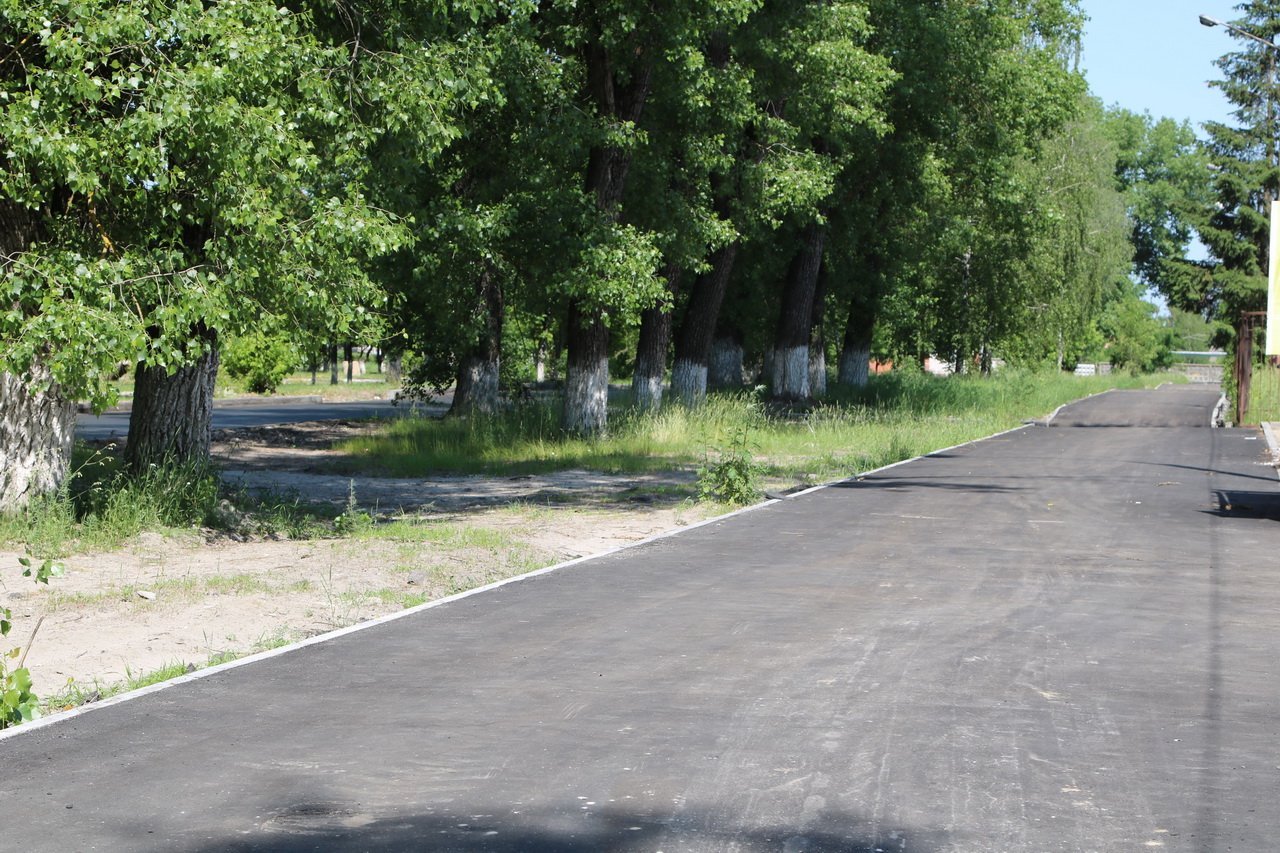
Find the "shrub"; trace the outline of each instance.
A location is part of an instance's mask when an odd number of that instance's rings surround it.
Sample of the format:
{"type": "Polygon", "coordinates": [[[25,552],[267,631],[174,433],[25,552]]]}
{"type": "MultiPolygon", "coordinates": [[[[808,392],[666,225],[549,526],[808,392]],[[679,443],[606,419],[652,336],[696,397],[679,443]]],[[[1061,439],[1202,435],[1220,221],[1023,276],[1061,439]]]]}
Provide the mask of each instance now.
{"type": "Polygon", "coordinates": [[[264,394],[274,393],[284,379],[299,364],[299,355],[293,344],[287,339],[278,335],[257,332],[233,338],[223,346],[221,357],[222,366],[231,377],[245,380],[249,391],[264,394]]]}
{"type": "Polygon", "coordinates": [[[729,445],[713,454],[708,450],[698,471],[698,499],[702,501],[712,500],[732,505],[745,505],[757,502],[762,493],[759,481],[764,469],[755,461],[749,444],[747,430],[742,428],[736,430],[729,445]]]}

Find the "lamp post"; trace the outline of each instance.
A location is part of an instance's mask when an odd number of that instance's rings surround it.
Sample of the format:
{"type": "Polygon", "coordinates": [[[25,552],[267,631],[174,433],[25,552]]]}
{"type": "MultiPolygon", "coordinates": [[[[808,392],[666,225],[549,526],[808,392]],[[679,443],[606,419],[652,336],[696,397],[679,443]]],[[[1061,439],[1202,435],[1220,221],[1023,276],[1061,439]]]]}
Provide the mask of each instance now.
{"type": "MultiPolygon", "coordinates": [[[[1270,206],[1270,228],[1267,271],[1268,276],[1265,354],[1273,364],[1280,362],[1280,269],[1280,204],[1269,188],[1263,191],[1270,206]]],[[[1233,24],[1200,14],[1199,23],[1210,28],[1220,26],[1241,37],[1259,43],[1272,51],[1267,67],[1268,87],[1267,116],[1269,137],[1267,146],[1268,166],[1274,169],[1280,166],[1277,162],[1275,69],[1276,63],[1275,52],[1280,52],[1280,46],[1275,41],[1261,37],[1233,24]]],[[[1237,376],[1238,381],[1243,380],[1244,387],[1237,387],[1237,424],[1243,421],[1248,393],[1246,373],[1245,377],[1237,376]]],[[[1241,332],[1252,338],[1252,318],[1242,318],[1241,332]]],[[[1237,367],[1251,373],[1250,364],[1237,367]]]]}

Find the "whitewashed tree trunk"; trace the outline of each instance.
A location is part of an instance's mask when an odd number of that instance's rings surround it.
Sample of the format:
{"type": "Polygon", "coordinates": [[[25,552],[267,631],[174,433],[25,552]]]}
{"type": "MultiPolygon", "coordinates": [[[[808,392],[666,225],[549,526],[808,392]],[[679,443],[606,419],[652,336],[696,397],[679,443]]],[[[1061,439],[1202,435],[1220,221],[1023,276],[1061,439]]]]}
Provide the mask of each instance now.
{"type": "Polygon", "coordinates": [[[820,347],[811,347],[809,354],[809,363],[808,367],[810,390],[814,396],[825,396],[827,392],[827,370],[825,356],[825,349],[820,347]]]}
{"type": "Polygon", "coordinates": [[[680,291],[682,269],[674,263],[669,263],[665,273],[667,299],[663,304],[647,309],[642,313],[632,386],[635,406],[642,411],[655,411],[661,408],[668,355],[671,343],[673,322],[672,307],[680,291]]]}
{"type": "Polygon", "coordinates": [[[36,365],[29,384],[20,376],[0,372],[0,512],[10,512],[27,506],[33,498],[57,493],[65,481],[69,467],[74,437],[75,403],[64,398],[44,367],[36,365]]]}
{"type": "Polygon", "coordinates": [[[742,344],[732,337],[718,337],[713,341],[708,366],[707,384],[713,389],[733,389],[742,388],[744,381],[744,365],[745,353],[742,344]]]}
{"type": "Polygon", "coordinates": [[[662,376],[642,375],[637,372],[633,377],[632,385],[635,407],[642,411],[655,411],[661,408],[664,388],[662,376]]]}
{"type": "Polygon", "coordinates": [[[569,433],[586,436],[600,434],[607,427],[608,362],[606,358],[596,360],[593,370],[584,365],[570,366],[566,379],[562,427],[569,433]]]}
{"type": "Polygon", "coordinates": [[[708,374],[708,366],[685,359],[680,359],[675,362],[672,373],[672,394],[683,404],[687,406],[696,406],[705,400],[707,388],[708,374]]]}
{"type": "Polygon", "coordinates": [[[454,397],[450,410],[450,415],[464,415],[469,414],[492,415],[500,409],[499,379],[500,375],[500,361],[497,357],[492,359],[476,356],[465,358],[457,373],[454,397]]]}
{"type": "Polygon", "coordinates": [[[811,397],[812,392],[809,380],[809,347],[805,345],[774,352],[772,370],[772,393],[775,398],[789,400],[805,400],[811,397]]]}
{"type": "Polygon", "coordinates": [[[461,358],[455,378],[455,391],[449,414],[463,416],[472,414],[491,415],[500,410],[500,372],[505,305],[502,282],[495,268],[486,264],[475,280],[475,312],[481,320],[467,349],[461,358]]]}
{"type": "Polygon", "coordinates": [[[599,309],[582,311],[576,301],[571,303],[567,327],[568,349],[564,405],[562,413],[562,428],[569,433],[587,436],[603,432],[607,425],[608,383],[609,379],[608,358],[609,332],[602,313],[599,309]]]}
{"type": "Polygon", "coordinates": [[[791,401],[806,401],[813,395],[809,379],[809,358],[815,300],[823,255],[825,232],[823,226],[814,221],[803,230],[800,244],[793,257],[787,272],[776,332],[774,360],[771,373],[772,395],[775,399],[791,401]]]}
{"type": "Polygon", "coordinates": [[[842,349],[838,369],[838,380],[841,385],[858,388],[863,387],[868,383],[870,370],[870,346],[865,346],[842,349]]]}

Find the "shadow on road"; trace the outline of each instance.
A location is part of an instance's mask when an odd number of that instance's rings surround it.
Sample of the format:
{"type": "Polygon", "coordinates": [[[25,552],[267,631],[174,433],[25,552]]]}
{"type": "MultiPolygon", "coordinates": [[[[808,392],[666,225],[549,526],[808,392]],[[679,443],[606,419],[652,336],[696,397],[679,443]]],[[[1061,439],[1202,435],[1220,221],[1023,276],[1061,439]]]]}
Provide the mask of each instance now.
{"type": "Polygon", "coordinates": [[[978,494],[1009,493],[1024,491],[1023,487],[948,481],[938,478],[892,478],[870,477],[865,479],[843,481],[832,485],[831,488],[844,489],[866,489],[871,488],[888,491],[908,491],[918,489],[950,490],[978,494]]]}
{"type": "Polygon", "coordinates": [[[1223,517],[1280,521],[1280,492],[1218,490],[1213,493],[1218,505],[1216,509],[1206,510],[1208,514],[1223,517]]]}
{"type": "Polygon", "coordinates": [[[461,853],[586,853],[673,849],[731,849],[748,853],[923,853],[943,849],[956,839],[944,832],[884,828],[872,838],[857,828],[867,826],[867,819],[829,812],[803,826],[776,825],[752,830],[733,831],[717,828],[717,817],[683,811],[678,817],[659,819],[622,811],[602,811],[588,815],[567,813],[504,815],[500,818],[482,813],[467,817],[418,814],[382,817],[354,827],[368,817],[330,804],[304,804],[278,813],[250,835],[210,839],[199,847],[185,848],[195,853],[302,853],[306,851],[447,851],[461,853]]]}

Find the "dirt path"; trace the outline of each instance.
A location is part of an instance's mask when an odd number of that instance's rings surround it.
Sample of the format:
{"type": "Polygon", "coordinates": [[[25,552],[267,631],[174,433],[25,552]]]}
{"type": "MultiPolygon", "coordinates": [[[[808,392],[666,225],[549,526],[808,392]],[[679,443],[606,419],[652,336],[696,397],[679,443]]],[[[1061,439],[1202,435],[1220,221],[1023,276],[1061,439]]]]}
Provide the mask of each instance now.
{"type": "MultiPolygon", "coordinates": [[[[168,537],[149,533],[111,553],[71,555],[63,560],[67,572],[47,586],[34,587],[14,570],[1,572],[0,600],[13,611],[12,643],[26,647],[31,632],[40,624],[26,661],[41,696],[57,695],[72,685],[86,693],[178,663],[200,666],[223,657],[245,654],[354,623],[563,560],[606,551],[705,517],[710,512],[670,497],[671,487],[689,483],[690,476],[613,477],[584,471],[516,478],[444,477],[421,480],[341,477],[317,472],[334,441],[363,429],[364,425],[304,425],[220,434],[214,449],[228,483],[247,489],[297,494],[311,501],[345,504],[353,487],[360,504],[379,515],[407,514],[413,524],[381,525],[350,538],[297,541],[234,541],[193,532],[168,537]]],[[[19,553],[0,550],[0,567],[15,567],[19,553]]]]}

